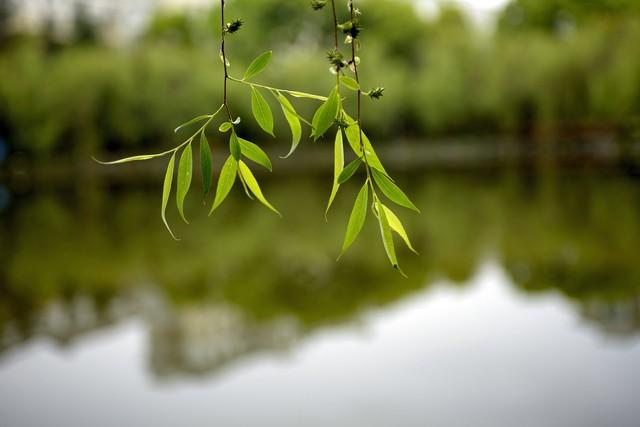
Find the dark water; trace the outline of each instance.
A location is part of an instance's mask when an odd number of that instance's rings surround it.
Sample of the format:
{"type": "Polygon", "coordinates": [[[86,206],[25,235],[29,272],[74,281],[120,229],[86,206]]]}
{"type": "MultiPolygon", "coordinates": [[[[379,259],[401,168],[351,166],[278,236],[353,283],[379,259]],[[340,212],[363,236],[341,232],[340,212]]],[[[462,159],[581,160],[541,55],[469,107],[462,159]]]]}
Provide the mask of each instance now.
{"type": "Polygon", "coordinates": [[[207,218],[195,195],[188,209],[193,224],[180,226],[172,208],[170,218],[182,240],[174,243],[160,223],[158,184],[117,186],[97,183],[4,190],[0,246],[0,425],[5,426],[317,426],[640,426],[640,183],[639,179],[612,172],[580,172],[537,176],[502,173],[396,175],[410,190],[423,215],[399,211],[421,255],[400,250],[400,259],[410,279],[403,279],[388,267],[375,225],[369,223],[359,241],[340,263],[335,262],[355,188],[347,186],[327,224],[322,217],[329,179],[277,178],[265,184],[265,191],[286,216],[283,221],[237,194],[215,217],[207,218]]]}

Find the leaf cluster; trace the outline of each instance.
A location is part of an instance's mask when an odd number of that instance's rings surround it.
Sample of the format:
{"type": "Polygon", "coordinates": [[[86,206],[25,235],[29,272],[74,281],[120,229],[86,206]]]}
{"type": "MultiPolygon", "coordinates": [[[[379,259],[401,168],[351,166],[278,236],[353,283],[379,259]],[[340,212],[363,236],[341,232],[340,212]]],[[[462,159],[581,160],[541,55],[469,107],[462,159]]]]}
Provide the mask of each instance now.
{"type": "MultiPolygon", "coordinates": [[[[311,128],[310,136],[314,141],[320,139],[333,127],[337,127],[334,143],[334,180],[325,212],[326,217],[342,185],[364,170],[366,178],[357,195],[349,219],[339,259],[355,241],[364,226],[370,208],[378,223],[384,249],[393,267],[403,274],[398,262],[392,233],[397,234],[411,251],[416,252],[400,219],[383,200],[382,196],[398,206],[418,212],[420,211],[387,172],[361,126],[360,96],[364,94],[374,99],[380,98],[385,88],[379,87],[364,93],[360,85],[357,68],[360,60],[356,55],[357,46],[354,42],[360,32],[359,12],[349,0],[350,20],[336,26],[335,31],[342,30],[347,36],[345,42],[351,44],[352,55],[350,60],[346,61],[337,46],[327,54],[333,73],[337,76],[335,85],[326,97],[298,91],[271,87],[253,81],[268,65],[272,57],[272,51],[264,52],[252,61],[240,79],[228,75],[229,62],[224,50],[224,34],[237,32],[243,23],[240,19],[223,25],[221,56],[225,70],[224,76],[225,92],[223,103],[216,112],[196,117],[174,129],[176,133],[199,123],[199,128],[187,139],[172,149],[159,153],[134,156],[106,163],[113,164],[148,160],[169,156],[164,179],[161,207],[161,218],[171,235],[176,238],[166,218],[166,212],[174,186],[176,207],[180,217],[186,224],[185,202],[192,185],[194,172],[194,145],[198,145],[200,175],[202,184],[202,198],[205,203],[214,185],[213,155],[209,140],[218,141],[228,138],[229,153],[219,173],[209,215],[219,208],[238,180],[249,199],[256,199],[267,208],[281,216],[280,212],[266,198],[258,181],[246,161],[250,161],[272,172],[271,159],[260,146],[239,136],[236,127],[241,121],[240,117],[232,117],[226,97],[227,80],[247,86],[250,92],[253,119],[266,134],[274,136],[274,114],[265,96],[270,94],[278,104],[291,132],[291,146],[285,158],[293,154],[301,142],[303,123],[311,128]],[[290,98],[306,98],[321,102],[310,122],[298,114],[290,98]],[[356,92],[358,99],[357,119],[352,118],[343,107],[342,90],[356,92]],[[223,110],[228,118],[218,123],[218,135],[207,134],[209,127],[223,110]],[[355,158],[345,166],[344,138],[355,158]]],[[[328,1],[314,0],[311,6],[317,10],[325,6],[328,1]]]]}

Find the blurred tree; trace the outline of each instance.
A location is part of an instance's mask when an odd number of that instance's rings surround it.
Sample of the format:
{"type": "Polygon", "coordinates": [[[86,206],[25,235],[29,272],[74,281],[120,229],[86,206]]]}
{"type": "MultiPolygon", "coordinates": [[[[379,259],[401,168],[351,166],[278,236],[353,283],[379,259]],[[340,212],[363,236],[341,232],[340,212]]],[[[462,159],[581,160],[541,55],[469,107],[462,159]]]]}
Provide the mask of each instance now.
{"type": "Polygon", "coordinates": [[[181,45],[189,46],[193,45],[193,28],[194,24],[187,14],[170,11],[160,11],[154,15],[143,37],[148,40],[156,40],[173,43],[181,45]]]}
{"type": "Polygon", "coordinates": [[[74,9],[73,32],[73,41],[78,44],[94,44],[98,42],[99,36],[97,25],[93,18],[89,14],[86,5],[80,2],[76,2],[74,9]]]}
{"type": "Polygon", "coordinates": [[[12,0],[0,0],[0,44],[1,46],[8,37],[9,37],[10,33],[10,23],[13,15],[14,7],[12,0]]]}
{"type": "Polygon", "coordinates": [[[635,0],[514,0],[502,12],[498,21],[498,29],[503,32],[532,29],[537,29],[559,34],[578,26],[597,20],[609,19],[613,17],[621,17],[640,13],[640,2],[635,0]]]}

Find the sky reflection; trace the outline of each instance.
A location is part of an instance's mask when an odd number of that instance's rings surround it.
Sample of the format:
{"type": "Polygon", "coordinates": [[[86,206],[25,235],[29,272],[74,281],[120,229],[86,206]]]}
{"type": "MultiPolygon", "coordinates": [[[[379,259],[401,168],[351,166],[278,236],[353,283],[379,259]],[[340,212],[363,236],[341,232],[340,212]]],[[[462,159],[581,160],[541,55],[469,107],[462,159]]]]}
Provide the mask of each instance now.
{"type": "Polygon", "coordinates": [[[2,359],[0,367],[1,424],[6,425],[142,425],[222,425],[389,426],[402,421],[402,425],[493,426],[578,426],[599,425],[634,426],[640,414],[635,401],[640,390],[640,346],[637,337],[614,341],[580,318],[567,300],[550,292],[535,296],[517,290],[498,263],[486,261],[465,287],[453,287],[443,281],[382,309],[370,310],[348,324],[313,333],[284,350],[256,352],[213,374],[160,380],[150,373],[150,331],[141,319],[127,320],[107,330],[92,333],[65,349],[40,338],[2,359]]]}

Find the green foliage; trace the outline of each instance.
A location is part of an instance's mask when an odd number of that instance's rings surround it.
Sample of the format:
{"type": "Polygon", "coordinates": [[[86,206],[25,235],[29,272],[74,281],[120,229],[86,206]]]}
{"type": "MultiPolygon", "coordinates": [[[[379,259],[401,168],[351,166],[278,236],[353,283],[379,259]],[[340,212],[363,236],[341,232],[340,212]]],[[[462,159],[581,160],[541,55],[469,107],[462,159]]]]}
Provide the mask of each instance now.
{"type": "Polygon", "coordinates": [[[237,138],[240,144],[241,150],[242,155],[260,165],[264,167],[270,171],[272,171],[272,164],[267,154],[257,145],[249,141],[242,138],[237,138]]]}
{"type": "Polygon", "coordinates": [[[276,96],[281,105],[283,113],[288,124],[290,128],[292,136],[292,143],[291,148],[287,155],[282,158],[287,158],[292,155],[295,151],[300,142],[302,135],[302,127],[300,119],[292,104],[290,102],[283,94],[280,93],[276,96]]]}
{"type": "Polygon", "coordinates": [[[238,138],[235,132],[235,130],[233,130],[230,137],[229,148],[230,146],[230,152],[233,157],[238,162],[241,158],[242,152],[238,138]]]}
{"type": "Polygon", "coordinates": [[[166,217],[166,210],[172,187],[173,177],[174,173],[175,157],[175,151],[171,157],[169,163],[167,167],[165,176],[164,180],[162,201],[161,214],[162,219],[167,229],[173,238],[177,240],[168,223],[166,217]]]}
{"type": "Polygon", "coordinates": [[[187,224],[188,222],[184,214],[184,201],[191,185],[193,164],[191,143],[189,143],[183,150],[179,161],[177,179],[176,201],[178,210],[180,215],[187,224]]]}
{"type": "MultiPolygon", "coordinates": [[[[261,129],[274,137],[274,119],[272,110],[260,91],[269,91],[279,103],[292,135],[292,145],[287,158],[295,151],[301,139],[302,122],[310,123],[299,114],[284,94],[323,101],[312,118],[311,126],[313,139],[318,141],[333,125],[338,125],[334,148],[334,179],[331,193],[325,212],[325,217],[338,192],[340,185],[352,178],[362,164],[366,167],[367,178],[357,197],[348,225],[340,256],[349,248],[363,228],[366,218],[369,189],[372,193],[374,202],[373,207],[380,224],[383,246],[392,265],[404,275],[398,265],[391,229],[395,230],[414,252],[406,232],[399,219],[389,210],[393,225],[390,225],[384,206],[379,201],[371,176],[382,192],[394,202],[418,211],[402,190],[388,177],[370,142],[361,129],[361,100],[362,94],[357,67],[361,60],[355,55],[359,47],[358,37],[361,31],[359,19],[360,13],[349,0],[350,19],[333,30],[337,33],[340,28],[347,36],[344,43],[351,44],[351,60],[346,61],[336,45],[329,58],[334,66],[333,70],[337,75],[337,81],[327,98],[303,92],[281,89],[247,81],[265,70],[272,57],[272,52],[268,51],[255,58],[248,67],[242,79],[229,76],[229,64],[225,48],[225,34],[235,33],[242,26],[242,21],[238,20],[222,25],[220,57],[224,72],[223,103],[215,113],[200,115],[175,128],[174,133],[195,124],[204,122],[200,128],[181,144],[170,150],[157,154],[137,156],[110,163],[146,160],[171,154],[164,184],[161,215],[163,221],[171,233],[166,218],[166,208],[172,185],[175,156],[181,150],[177,176],[176,205],[181,218],[188,223],[184,213],[185,200],[191,185],[193,172],[192,141],[200,135],[200,164],[204,198],[208,194],[212,181],[212,155],[205,132],[219,112],[225,110],[228,118],[217,127],[222,134],[230,131],[229,146],[230,155],[222,167],[210,215],[223,202],[233,187],[237,175],[248,197],[255,198],[265,206],[280,216],[280,212],[267,200],[255,176],[242,159],[244,157],[272,171],[272,164],[267,154],[258,145],[237,136],[236,127],[240,122],[240,116],[233,118],[229,109],[227,84],[234,81],[250,88],[251,96],[251,108],[254,119],[261,129]],[[344,110],[340,90],[341,86],[357,93],[357,120],[352,119],[344,110]],[[343,128],[357,158],[344,168],[343,128]],[[352,72],[354,77],[346,75],[346,71],[352,72]]],[[[383,88],[377,88],[366,94],[376,99],[382,95],[383,88]]],[[[336,22],[335,8],[331,8],[336,22]]]]}
{"type": "Polygon", "coordinates": [[[355,241],[363,227],[366,219],[368,208],[368,203],[369,183],[366,181],[360,190],[357,196],[351,213],[348,222],[342,247],[341,252],[338,258],[339,259],[355,241]]]}
{"type": "Polygon", "coordinates": [[[384,195],[394,202],[399,205],[415,211],[420,212],[419,210],[408,197],[388,176],[372,167],[371,173],[375,182],[384,195]]]}
{"type": "Polygon", "coordinates": [[[340,187],[339,178],[341,176],[344,166],[344,152],[342,130],[339,129],[336,134],[334,145],[334,176],[333,185],[327,206],[325,210],[325,218],[327,218],[328,213],[340,187]]]}
{"type": "Polygon", "coordinates": [[[272,51],[267,51],[262,54],[252,61],[252,62],[247,69],[243,77],[243,80],[247,80],[257,75],[264,70],[264,69],[268,64],[271,59],[272,55],[272,51]]]}
{"type": "Polygon", "coordinates": [[[274,136],[273,131],[274,123],[273,114],[269,105],[256,87],[251,87],[252,97],[252,111],[256,121],[264,131],[273,136],[274,136]]]}
{"type": "Polygon", "coordinates": [[[498,26],[501,31],[508,32],[526,30],[540,30],[560,35],[570,30],[575,26],[589,25],[595,22],[608,20],[614,17],[626,17],[640,14],[640,4],[635,0],[591,0],[587,1],[579,0],[514,0],[508,4],[499,17],[498,26]]]}
{"type": "Polygon", "coordinates": [[[205,197],[209,192],[211,188],[213,167],[212,164],[212,155],[210,146],[208,141],[203,130],[201,133],[200,146],[200,158],[201,172],[203,188],[203,197],[205,197]]]}
{"type": "Polygon", "coordinates": [[[338,114],[340,106],[340,102],[338,94],[338,89],[337,87],[332,90],[327,99],[315,112],[312,122],[312,126],[313,130],[312,135],[315,141],[316,140],[321,137],[333,124],[338,114]]]}
{"type": "Polygon", "coordinates": [[[342,170],[337,179],[337,184],[343,184],[351,178],[357,171],[360,167],[363,161],[361,158],[358,158],[349,163],[346,167],[342,170]]]}
{"type": "Polygon", "coordinates": [[[225,162],[221,170],[216,192],[214,202],[209,215],[222,204],[222,203],[226,198],[233,187],[236,177],[238,165],[237,161],[233,156],[229,156],[225,162]]]}
{"type": "Polygon", "coordinates": [[[282,216],[278,210],[274,207],[271,204],[264,196],[258,182],[251,171],[245,163],[241,159],[239,162],[239,172],[244,181],[251,192],[261,203],[274,212],[280,216],[282,216]]]}
{"type": "Polygon", "coordinates": [[[384,207],[377,199],[374,203],[380,228],[384,248],[388,258],[394,268],[399,271],[402,275],[406,277],[404,273],[399,267],[392,234],[391,228],[388,221],[384,207]]]}

